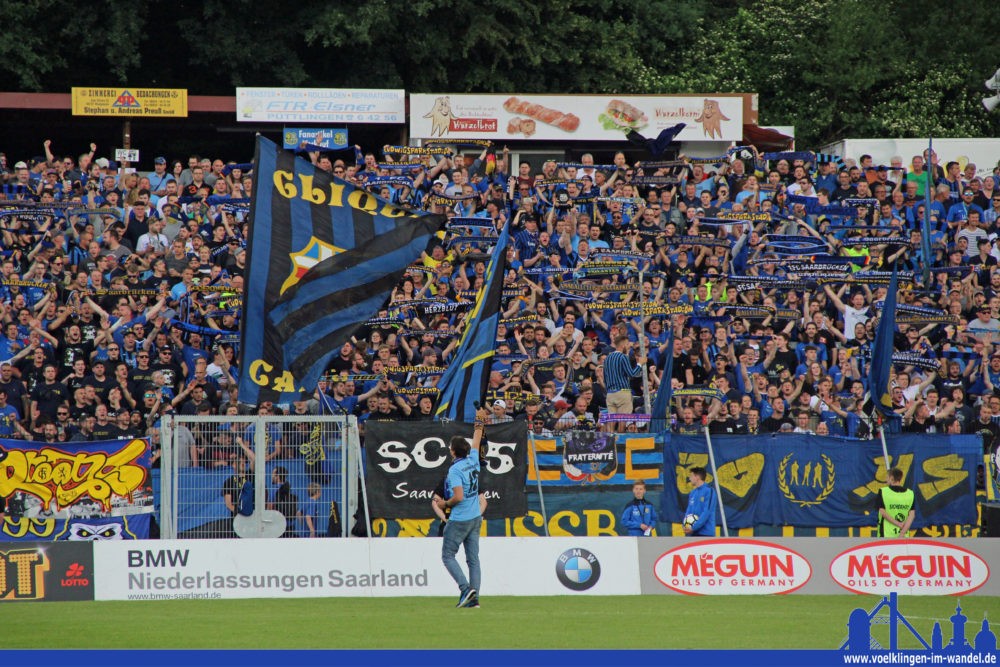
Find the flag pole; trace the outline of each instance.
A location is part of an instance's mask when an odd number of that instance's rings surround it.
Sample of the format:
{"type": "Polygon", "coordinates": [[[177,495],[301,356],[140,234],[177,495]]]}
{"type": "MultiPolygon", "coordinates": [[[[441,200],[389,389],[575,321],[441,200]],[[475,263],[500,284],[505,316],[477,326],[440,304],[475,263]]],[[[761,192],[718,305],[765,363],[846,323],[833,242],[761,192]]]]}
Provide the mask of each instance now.
{"type": "MultiPolygon", "coordinates": [[[[645,319],[645,301],[643,289],[643,281],[645,269],[641,269],[638,274],[639,278],[640,330],[639,334],[640,352],[641,357],[648,361],[647,352],[646,326],[645,319]]],[[[650,384],[648,374],[648,366],[644,363],[642,369],[642,379],[643,401],[644,410],[645,414],[651,414],[650,384]]]]}
{"type": "Polygon", "coordinates": [[[545,536],[549,538],[548,519],[545,507],[543,492],[542,488],[540,471],[538,465],[537,454],[533,429],[529,426],[529,430],[528,434],[532,457],[533,459],[541,513],[543,520],[543,528],[545,532],[545,536]]]}
{"type": "Polygon", "coordinates": [[[729,537],[728,527],[725,509],[721,493],[721,488],[717,472],[717,468],[708,425],[706,422],[703,427],[708,451],[714,486],[717,495],[719,511],[721,516],[723,532],[723,537],[729,537]]]}
{"type": "Polygon", "coordinates": [[[890,461],[888,453],[884,427],[884,421],[879,415],[879,430],[881,445],[883,453],[885,468],[888,475],[890,467],[890,461]]]}

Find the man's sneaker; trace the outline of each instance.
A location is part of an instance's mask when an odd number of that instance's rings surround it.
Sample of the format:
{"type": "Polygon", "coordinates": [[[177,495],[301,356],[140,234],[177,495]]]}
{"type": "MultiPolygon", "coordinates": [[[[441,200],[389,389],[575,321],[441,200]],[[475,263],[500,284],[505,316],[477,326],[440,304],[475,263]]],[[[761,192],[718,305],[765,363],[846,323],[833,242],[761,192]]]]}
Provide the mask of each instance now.
{"type": "Polygon", "coordinates": [[[458,604],[456,605],[458,608],[465,607],[469,606],[469,602],[472,600],[477,600],[477,595],[475,589],[470,587],[464,591],[460,597],[458,604]]]}
{"type": "Polygon", "coordinates": [[[477,595],[470,599],[468,604],[465,605],[465,608],[480,608],[479,600],[477,595]]]}
{"type": "Polygon", "coordinates": [[[466,589],[462,596],[458,598],[458,603],[455,607],[468,607],[471,600],[479,600],[476,596],[476,589],[471,587],[466,589]]]}

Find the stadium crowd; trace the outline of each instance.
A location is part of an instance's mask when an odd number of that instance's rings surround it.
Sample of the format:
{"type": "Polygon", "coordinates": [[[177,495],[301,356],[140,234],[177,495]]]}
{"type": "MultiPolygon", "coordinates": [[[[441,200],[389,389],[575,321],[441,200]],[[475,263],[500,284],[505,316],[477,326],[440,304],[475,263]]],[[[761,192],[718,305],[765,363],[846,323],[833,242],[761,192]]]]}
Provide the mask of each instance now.
{"type": "MultiPolygon", "coordinates": [[[[925,153],[877,165],[870,159],[795,153],[773,159],[751,152],[710,160],[686,159],[641,164],[644,156],[616,153],[612,164],[597,166],[589,153],[576,163],[512,164],[508,150],[417,155],[422,167],[393,168],[392,156],[356,150],[355,159],[312,153],[316,166],[399,204],[445,214],[454,220],[400,281],[387,306],[340,349],[312,399],[281,406],[265,403],[250,410],[259,414],[355,414],[360,419],[431,419],[441,370],[451,361],[476,290],[483,283],[496,230],[510,222],[503,306],[488,396],[494,423],[524,418],[537,435],[572,429],[646,430],[643,393],[652,398],[663,381],[675,389],[668,425],[677,433],[758,433],[791,432],[873,438],[867,377],[878,310],[892,265],[905,272],[899,303],[945,311],[899,324],[895,348],[925,361],[895,367],[890,396],[907,432],[984,432],[987,449],[1000,437],[1000,270],[998,166],[991,174],[925,153]],[[930,244],[921,243],[927,187],[931,188],[930,244]],[[847,199],[851,214],[836,207],[847,199]]],[[[59,157],[47,140],[42,157],[10,163],[1,154],[0,229],[3,234],[0,361],[0,437],[53,442],[150,435],[158,443],[159,418],[168,410],[187,415],[244,413],[237,391],[240,308],[246,265],[247,199],[255,185],[250,165],[192,156],[185,161],[156,157],[152,171],[126,172],[96,151],[59,157]]],[[[220,432],[195,433],[180,455],[184,466],[227,466],[246,438],[224,426],[220,432]]],[[[298,456],[294,436],[278,434],[268,458],[298,456]]]]}

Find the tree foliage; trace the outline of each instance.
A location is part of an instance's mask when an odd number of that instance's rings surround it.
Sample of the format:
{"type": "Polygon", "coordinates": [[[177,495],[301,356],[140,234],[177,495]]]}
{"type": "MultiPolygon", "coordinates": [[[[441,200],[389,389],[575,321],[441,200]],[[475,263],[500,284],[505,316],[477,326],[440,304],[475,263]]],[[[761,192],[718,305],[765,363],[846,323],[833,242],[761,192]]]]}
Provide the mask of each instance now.
{"type": "Polygon", "coordinates": [[[848,136],[982,136],[1000,133],[1000,114],[987,114],[979,100],[988,94],[981,83],[1000,65],[1000,14],[975,5],[914,0],[871,3],[860,0],[742,0],[732,4],[658,0],[606,3],[560,0],[536,3],[511,0],[437,2],[433,0],[269,3],[240,0],[130,4],[101,0],[82,4],[59,0],[0,0],[6,30],[0,35],[0,90],[64,92],[72,85],[186,86],[192,94],[231,94],[233,86],[395,87],[414,92],[668,93],[759,92],[762,124],[794,125],[804,146],[848,136]]]}

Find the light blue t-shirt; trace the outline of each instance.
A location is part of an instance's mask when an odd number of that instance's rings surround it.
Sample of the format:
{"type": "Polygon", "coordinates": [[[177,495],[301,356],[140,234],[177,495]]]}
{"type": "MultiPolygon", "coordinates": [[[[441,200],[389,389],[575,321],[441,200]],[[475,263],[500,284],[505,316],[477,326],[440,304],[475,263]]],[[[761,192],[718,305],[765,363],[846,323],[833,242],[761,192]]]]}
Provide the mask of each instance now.
{"type": "Polygon", "coordinates": [[[460,485],[463,489],[463,500],[457,504],[453,506],[449,520],[454,521],[467,521],[472,520],[480,516],[480,509],[478,500],[480,467],[478,449],[472,449],[467,457],[455,461],[451,466],[448,473],[446,484],[449,491],[460,485]]]}

